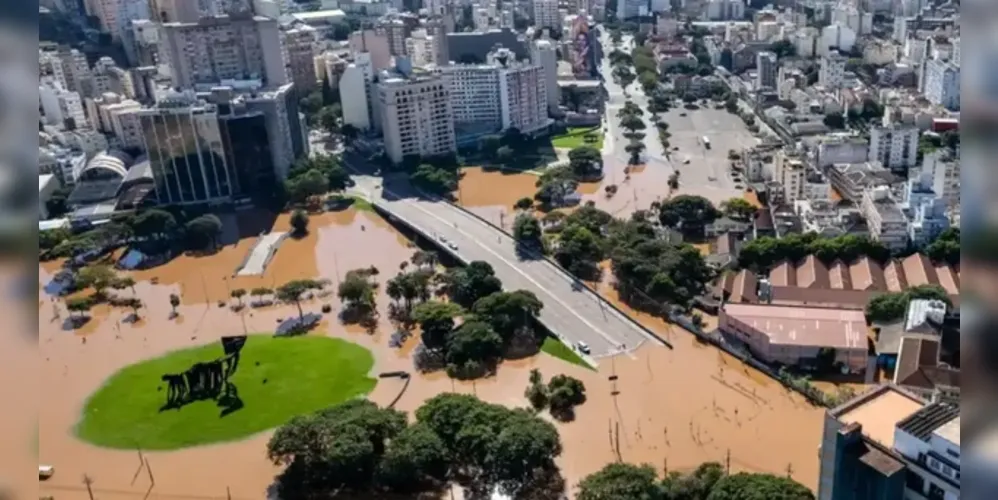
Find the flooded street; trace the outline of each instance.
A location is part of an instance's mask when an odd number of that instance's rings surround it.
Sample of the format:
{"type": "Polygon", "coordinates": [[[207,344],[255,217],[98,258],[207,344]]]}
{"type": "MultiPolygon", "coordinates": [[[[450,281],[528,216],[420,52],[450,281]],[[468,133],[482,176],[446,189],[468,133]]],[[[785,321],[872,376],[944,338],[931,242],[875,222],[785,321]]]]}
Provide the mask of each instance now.
{"type": "MultiPolygon", "coordinates": [[[[139,469],[139,451],[97,448],[76,438],[73,430],[87,397],[110,375],[127,365],[177,349],[213,342],[225,335],[272,331],[279,319],[298,314],[293,305],[252,309],[240,314],[216,305],[233,288],[273,287],[295,278],[327,278],[335,284],[352,268],[377,266],[379,323],[373,334],[354,326],[343,326],[335,316],[341,307],[335,295],[303,302],[304,312],[318,312],[324,302],[334,307],[314,334],[343,338],[371,350],[375,360],[373,371],[412,370],[411,350],[419,340],[413,337],[399,350],[387,345],[393,327],[387,318],[389,299],[384,292],[385,283],[416,250],[400,233],[374,214],[350,210],[312,215],[308,237],[284,240],[263,276],[231,278],[256,237],[245,238],[209,257],[180,257],[160,267],[131,273],[138,282],[134,293],[146,303],[137,325],[123,321],[130,311],[103,306],[94,310],[93,319],[78,331],[62,329],[66,306],[58,304],[61,318],[56,320],[50,297],[39,295],[39,348],[41,355],[41,387],[45,388],[39,419],[39,462],[56,466],[57,474],[41,485],[42,492],[62,499],[87,498],[82,475],[92,478],[95,495],[105,498],[135,498],[150,489],[149,471],[139,469]],[[183,296],[178,318],[169,320],[171,292],[183,296]]],[[[384,406],[397,399],[396,408],[411,412],[430,397],[448,391],[476,394],[484,400],[511,406],[527,406],[524,394],[531,368],[538,368],[546,379],[563,372],[585,382],[589,400],[577,410],[576,421],[558,425],[565,450],[559,462],[570,485],[617,458],[615,435],[619,434],[619,457],[628,462],[646,462],[661,470],[686,470],[708,459],[724,462],[730,450],[731,469],[788,474],[813,489],[817,480],[816,448],[820,435],[822,413],[776,383],[658,319],[638,314],[638,320],[671,340],[676,349],[647,344],[632,354],[604,360],[596,372],[545,355],[501,364],[495,377],[471,382],[454,381],[442,373],[413,376],[407,386],[399,379],[380,380],[368,398],[384,406]]],[[[265,459],[270,430],[240,441],[167,452],[143,452],[155,479],[152,497],[263,498],[278,469],[265,459]]],[[[461,181],[465,201],[479,203],[474,209],[510,210],[517,198],[532,194],[534,175],[480,172],[461,181]],[[493,185],[501,180],[523,191],[508,193],[493,185]]],[[[56,271],[57,265],[49,263],[38,266],[42,283],[56,271]]],[[[283,214],[274,221],[274,230],[287,230],[287,215],[283,214]]],[[[601,284],[603,294],[614,300],[614,290],[601,284]]],[[[130,297],[131,289],[113,292],[130,297]]]]}

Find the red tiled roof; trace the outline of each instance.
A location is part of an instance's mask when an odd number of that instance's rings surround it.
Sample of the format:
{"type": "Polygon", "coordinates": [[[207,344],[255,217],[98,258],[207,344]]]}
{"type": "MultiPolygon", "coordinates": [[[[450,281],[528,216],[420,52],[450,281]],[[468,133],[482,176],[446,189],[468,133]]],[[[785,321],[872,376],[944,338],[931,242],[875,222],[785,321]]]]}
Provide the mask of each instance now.
{"type": "Polygon", "coordinates": [[[920,286],[921,285],[939,284],[939,279],[937,275],[936,270],[929,258],[925,255],[920,253],[916,253],[904,259],[900,263],[908,287],[920,286]]]}
{"type": "Polygon", "coordinates": [[[959,294],[960,280],[958,273],[950,267],[944,264],[941,264],[936,266],[935,270],[939,280],[939,284],[945,289],[948,294],[953,295],[959,294]]]}
{"type": "Polygon", "coordinates": [[[814,255],[809,255],[797,266],[796,273],[796,278],[797,286],[801,287],[826,289],[830,288],[828,268],[814,255]]]}
{"type": "Polygon", "coordinates": [[[789,261],[785,261],[773,268],[769,275],[769,279],[773,286],[796,286],[796,269],[789,261]]]}
{"type": "Polygon", "coordinates": [[[853,289],[860,290],[874,290],[885,291],[887,288],[883,268],[871,258],[867,257],[863,257],[858,259],[849,266],[850,276],[853,289]]]}
{"type": "Polygon", "coordinates": [[[894,292],[900,292],[909,287],[908,286],[903,268],[901,262],[896,260],[892,260],[885,266],[883,270],[887,291],[894,292]]]}
{"type": "Polygon", "coordinates": [[[829,267],[829,284],[832,289],[837,289],[852,290],[852,285],[851,274],[849,266],[839,259],[829,267]]]}

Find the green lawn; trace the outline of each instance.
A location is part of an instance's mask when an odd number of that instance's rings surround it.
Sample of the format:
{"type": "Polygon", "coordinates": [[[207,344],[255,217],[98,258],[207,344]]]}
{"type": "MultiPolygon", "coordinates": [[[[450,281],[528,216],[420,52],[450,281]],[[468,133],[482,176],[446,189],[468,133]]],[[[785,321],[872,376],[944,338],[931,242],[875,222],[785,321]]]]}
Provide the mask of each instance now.
{"type": "Polygon", "coordinates": [[[569,128],[566,133],[559,135],[551,136],[551,142],[553,147],[571,149],[583,146],[590,146],[599,150],[602,148],[603,140],[603,133],[599,127],[582,127],[580,128],[569,128]],[[592,143],[587,143],[584,138],[587,133],[595,133],[598,138],[596,142],[592,143]]]}
{"type": "Polygon", "coordinates": [[[251,335],[243,348],[237,370],[230,380],[242,402],[240,408],[223,416],[223,408],[214,400],[195,401],[177,409],[161,410],[167,399],[167,383],[160,380],[162,375],[183,372],[196,362],[206,362],[220,357],[223,352],[219,343],[175,351],[170,354],[126,367],[109,378],[88,400],[76,429],[77,436],[100,447],[165,450],[239,439],[281,425],[295,415],[307,413],[367,394],[375,387],[376,380],[368,376],[374,361],[369,350],[342,340],[319,336],[275,337],[268,335],[251,335]]]}
{"type": "Polygon", "coordinates": [[[546,337],[540,350],[552,356],[570,363],[590,369],[594,369],[569,347],[560,341],[553,337],[546,337]]]}

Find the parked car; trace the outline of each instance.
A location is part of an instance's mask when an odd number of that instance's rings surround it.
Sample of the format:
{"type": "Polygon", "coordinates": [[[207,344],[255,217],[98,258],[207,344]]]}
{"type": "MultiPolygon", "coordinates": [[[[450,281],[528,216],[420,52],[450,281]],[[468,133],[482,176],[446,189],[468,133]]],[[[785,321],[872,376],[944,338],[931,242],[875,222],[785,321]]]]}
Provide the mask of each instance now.
{"type": "Polygon", "coordinates": [[[581,352],[584,354],[590,354],[590,348],[586,342],[582,341],[578,341],[576,344],[576,348],[581,352]]]}
{"type": "Polygon", "coordinates": [[[458,245],[453,241],[451,241],[447,243],[448,247],[452,249],[452,250],[456,250],[458,249],[458,245]]]}

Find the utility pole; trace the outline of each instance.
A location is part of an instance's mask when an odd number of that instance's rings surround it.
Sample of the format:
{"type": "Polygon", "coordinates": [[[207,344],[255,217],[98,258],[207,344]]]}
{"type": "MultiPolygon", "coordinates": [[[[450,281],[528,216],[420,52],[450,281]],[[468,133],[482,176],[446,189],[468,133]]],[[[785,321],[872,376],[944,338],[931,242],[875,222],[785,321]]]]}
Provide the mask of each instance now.
{"type": "Polygon", "coordinates": [[[730,448],[728,448],[726,453],[725,466],[725,473],[726,475],[730,475],[730,463],[731,459],[730,448]]]}
{"type": "Polygon", "coordinates": [[[93,479],[85,473],[83,476],[83,483],[85,484],[90,500],[94,500],[94,496],[93,494],[92,487],[93,479]]]}
{"type": "Polygon", "coordinates": [[[787,478],[790,479],[792,478],[793,468],[792,463],[788,463],[786,470],[787,474],[787,478]]]}

